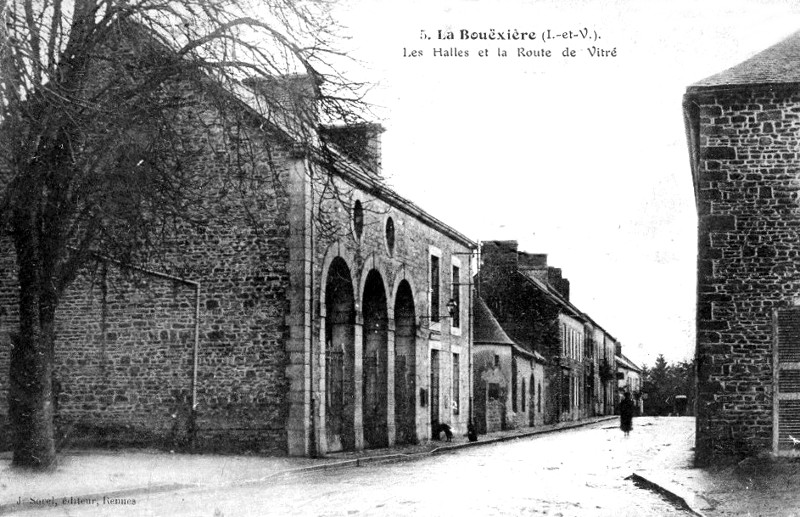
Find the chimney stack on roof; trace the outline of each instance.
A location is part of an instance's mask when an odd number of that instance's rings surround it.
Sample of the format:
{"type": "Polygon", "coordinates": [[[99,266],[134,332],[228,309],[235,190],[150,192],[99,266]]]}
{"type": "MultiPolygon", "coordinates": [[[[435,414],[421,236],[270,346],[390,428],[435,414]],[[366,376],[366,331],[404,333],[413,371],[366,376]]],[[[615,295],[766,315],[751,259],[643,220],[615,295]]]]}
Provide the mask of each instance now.
{"type": "Polygon", "coordinates": [[[251,77],[241,81],[245,86],[253,90],[256,94],[256,101],[263,114],[270,120],[278,124],[282,129],[294,131],[300,130],[299,123],[309,129],[315,129],[318,124],[318,102],[320,95],[319,80],[309,75],[303,74],[290,74],[290,75],[266,77],[251,77]]]}
{"type": "Polygon", "coordinates": [[[381,135],[385,129],[378,123],[359,123],[340,126],[321,126],[320,133],[322,138],[335,146],[350,158],[363,166],[376,176],[381,174],[381,135]]]}
{"type": "Polygon", "coordinates": [[[547,265],[547,254],[538,254],[523,252],[519,252],[519,270],[539,280],[548,284],[560,294],[565,300],[569,301],[570,289],[570,285],[568,279],[562,277],[562,269],[553,267],[547,265]]]}

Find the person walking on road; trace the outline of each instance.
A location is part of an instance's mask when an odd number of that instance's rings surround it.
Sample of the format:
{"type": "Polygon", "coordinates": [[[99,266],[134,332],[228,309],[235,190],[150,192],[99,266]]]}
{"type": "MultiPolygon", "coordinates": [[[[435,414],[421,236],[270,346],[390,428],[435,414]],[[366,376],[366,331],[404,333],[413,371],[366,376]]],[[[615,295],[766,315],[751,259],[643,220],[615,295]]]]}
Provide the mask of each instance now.
{"type": "Polygon", "coordinates": [[[635,408],[629,392],[625,392],[624,397],[620,404],[620,427],[627,438],[632,428],[632,421],[635,408]]]}

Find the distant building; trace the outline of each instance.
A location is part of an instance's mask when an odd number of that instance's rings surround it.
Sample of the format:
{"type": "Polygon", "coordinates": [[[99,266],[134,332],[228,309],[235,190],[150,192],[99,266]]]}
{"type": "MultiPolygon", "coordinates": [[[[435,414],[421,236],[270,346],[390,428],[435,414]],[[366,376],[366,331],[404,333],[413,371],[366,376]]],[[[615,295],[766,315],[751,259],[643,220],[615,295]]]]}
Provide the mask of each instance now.
{"type": "Polygon", "coordinates": [[[616,358],[618,390],[618,402],[622,400],[626,392],[630,394],[639,413],[642,414],[644,410],[644,403],[642,395],[642,369],[621,353],[621,347],[618,347],[618,353],[616,358]]]}
{"type": "Polygon", "coordinates": [[[544,421],[545,382],[544,375],[544,357],[537,352],[514,342],[503,330],[482,299],[478,298],[474,304],[473,373],[474,423],[479,434],[506,429],[541,425],[544,421]]]}
{"type": "Polygon", "coordinates": [[[800,174],[797,167],[800,156],[800,32],[795,34],[738,65],[687,87],[683,105],[699,223],[698,228],[696,462],[703,465],[720,459],[767,452],[795,456],[799,452],[788,435],[800,436],[800,261],[800,174]]]}
{"type": "Polygon", "coordinates": [[[481,266],[479,280],[480,295],[510,340],[526,349],[540,353],[546,359],[544,388],[545,398],[544,419],[546,423],[576,420],[600,414],[611,414],[613,410],[615,389],[614,339],[590,318],[569,302],[569,281],[562,277],[561,270],[547,265],[547,255],[520,252],[516,241],[484,241],[481,246],[481,266]]]}

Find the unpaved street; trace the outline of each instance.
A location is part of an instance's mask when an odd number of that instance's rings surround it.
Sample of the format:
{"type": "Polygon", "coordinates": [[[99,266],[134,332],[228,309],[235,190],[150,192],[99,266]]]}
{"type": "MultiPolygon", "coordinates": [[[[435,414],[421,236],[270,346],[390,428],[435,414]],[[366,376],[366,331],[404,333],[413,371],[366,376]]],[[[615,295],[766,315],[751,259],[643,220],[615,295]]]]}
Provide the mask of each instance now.
{"type": "Polygon", "coordinates": [[[334,515],[499,515],[642,516],[682,515],[683,513],[655,494],[638,488],[624,478],[638,468],[677,467],[689,462],[687,442],[693,441],[693,418],[641,418],[635,420],[635,430],[627,440],[611,421],[582,428],[428,457],[419,460],[370,465],[357,468],[321,471],[244,485],[156,494],[135,495],[136,505],[71,505],[25,512],[26,515],[131,515],[156,516],[179,515],[191,516],[334,515]]]}

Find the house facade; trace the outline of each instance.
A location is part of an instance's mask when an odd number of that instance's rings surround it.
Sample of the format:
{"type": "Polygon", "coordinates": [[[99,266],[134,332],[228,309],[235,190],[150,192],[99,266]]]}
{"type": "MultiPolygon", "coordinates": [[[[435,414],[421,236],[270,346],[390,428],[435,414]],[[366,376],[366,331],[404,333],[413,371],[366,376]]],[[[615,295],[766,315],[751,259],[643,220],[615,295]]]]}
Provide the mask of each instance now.
{"type": "Polygon", "coordinates": [[[561,378],[559,382],[561,387],[560,398],[559,421],[578,420],[584,418],[588,415],[588,400],[585,393],[587,375],[591,373],[588,368],[588,364],[584,361],[586,350],[586,339],[585,326],[588,322],[581,314],[559,311],[558,322],[560,329],[560,336],[561,350],[559,356],[560,373],[561,378]]]}
{"type": "Polygon", "coordinates": [[[590,318],[586,326],[585,333],[587,337],[586,347],[589,352],[586,360],[588,364],[586,396],[590,399],[590,415],[614,415],[616,386],[616,354],[617,340],[590,318]]]}
{"type": "Polygon", "coordinates": [[[621,347],[618,347],[618,354],[616,358],[618,391],[617,402],[623,400],[625,394],[630,394],[632,400],[639,414],[643,414],[644,408],[644,401],[642,395],[642,369],[626,357],[621,352],[621,347]]]}
{"type": "Polygon", "coordinates": [[[482,299],[477,298],[474,307],[473,360],[473,389],[474,409],[473,420],[478,433],[489,433],[501,430],[542,425],[544,421],[545,380],[544,375],[545,358],[538,353],[514,342],[504,331],[482,299]]]}
{"type": "MultiPolygon", "coordinates": [[[[235,191],[237,196],[220,197],[203,207],[206,224],[166,236],[155,259],[134,266],[99,256],[69,289],[59,306],[54,379],[58,440],[61,444],[188,445],[200,450],[251,450],[278,454],[309,455],[429,440],[434,425],[442,422],[465,434],[470,410],[470,268],[474,242],[386,187],[380,177],[379,127],[371,125],[319,129],[319,122],[298,119],[282,125],[259,108],[258,98],[272,94],[301,103],[314,102],[316,86],[303,77],[292,77],[269,89],[255,83],[246,97],[231,95],[237,126],[237,140],[227,139],[224,131],[192,135],[195,126],[186,125],[187,144],[184,168],[204,179],[210,192],[235,191]],[[236,142],[248,148],[248,166],[235,178],[222,173],[232,157],[242,152],[236,142]]],[[[0,424],[7,424],[8,351],[18,324],[16,265],[10,241],[3,235],[0,248],[0,424]]],[[[232,124],[201,92],[179,83],[172,86],[188,99],[176,113],[176,122],[203,116],[204,123],[232,124]]]]}
{"type": "Polygon", "coordinates": [[[800,426],[796,364],[800,357],[800,295],[800,270],[796,262],[800,251],[797,152],[800,136],[800,32],[736,66],[687,87],[683,105],[698,217],[696,463],[701,464],[767,452],[779,455],[797,455],[789,435],[797,433],[800,426]]]}

